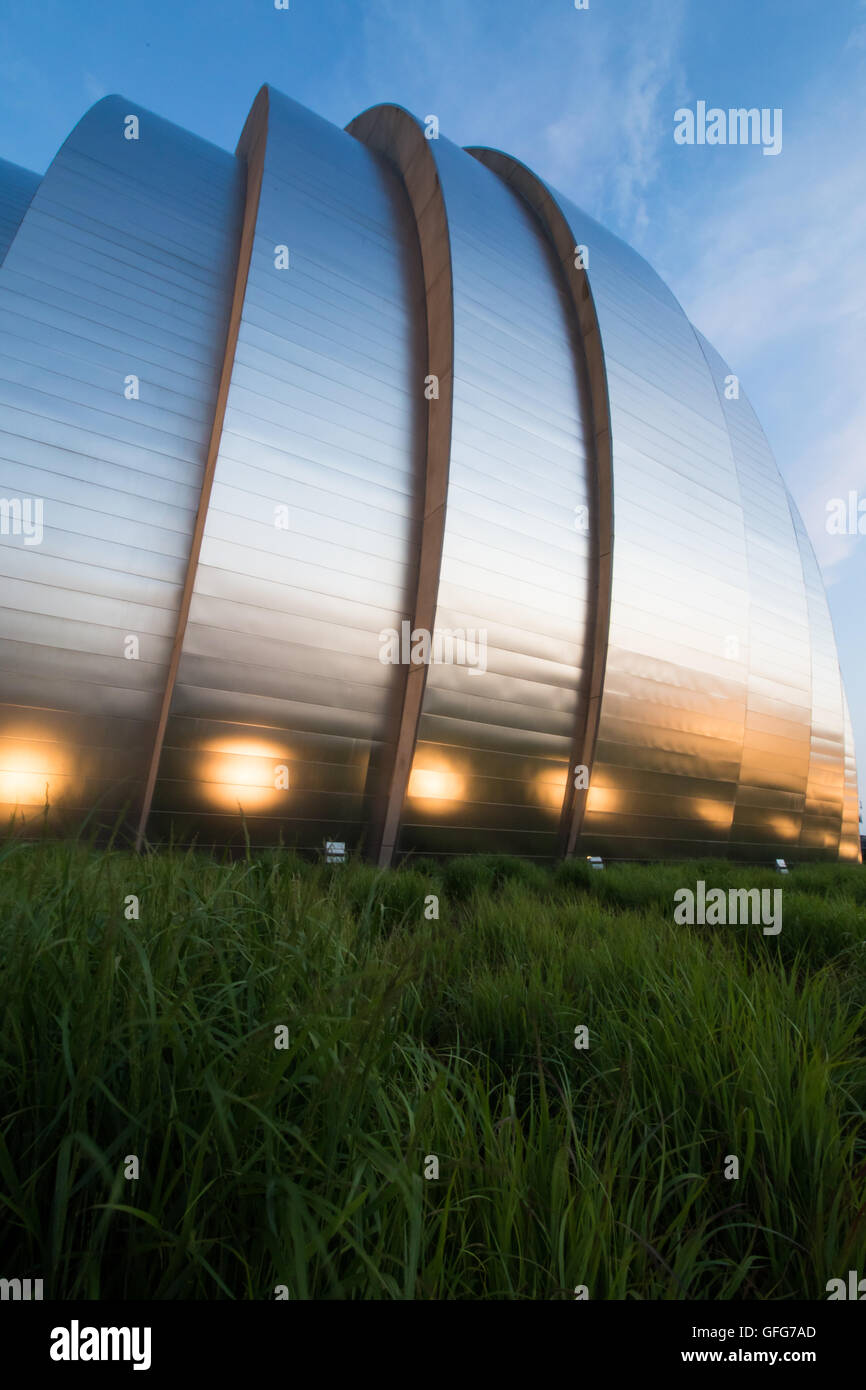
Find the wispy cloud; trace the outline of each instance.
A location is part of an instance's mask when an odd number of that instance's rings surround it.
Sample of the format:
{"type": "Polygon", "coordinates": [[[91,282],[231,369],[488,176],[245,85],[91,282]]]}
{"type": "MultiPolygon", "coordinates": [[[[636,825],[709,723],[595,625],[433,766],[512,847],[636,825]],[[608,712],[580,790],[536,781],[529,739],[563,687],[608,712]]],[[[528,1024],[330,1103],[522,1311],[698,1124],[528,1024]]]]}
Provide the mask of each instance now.
{"type": "MultiPolygon", "coordinates": [[[[847,42],[847,47],[853,49],[866,49],[866,18],[864,21],[854,25],[847,42]]],[[[866,11],[866,3],[862,0],[858,0],[857,7],[860,11],[866,11]]]]}
{"type": "Polygon", "coordinates": [[[544,144],[534,163],[543,163],[546,146],[549,179],[601,218],[611,217],[622,232],[641,231],[648,223],[646,197],[657,179],[669,131],[668,98],[682,75],[680,48],[682,42],[684,10],[680,0],[651,0],[630,25],[623,24],[621,12],[590,23],[587,11],[581,49],[582,61],[563,96],[563,113],[543,130],[544,144]]]}
{"type": "Polygon", "coordinates": [[[823,85],[806,94],[798,112],[788,112],[784,151],[777,160],[763,161],[735,180],[728,178],[679,207],[681,226],[664,239],[664,267],[690,316],[743,377],[747,389],[751,378],[764,395],[764,419],[783,469],[798,500],[829,583],[858,544],[858,538],[828,536],[825,526],[827,500],[866,486],[866,403],[863,396],[866,360],[866,165],[850,156],[866,142],[866,119],[861,102],[831,93],[823,85]]]}
{"type": "MultiPolygon", "coordinates": [[[[679,53],[684,28],[685,0],[645,0],[637,6],[594,6],[579,12],[566,0],[553,6],[507,3],[474,7],[461,0],[443,0],[434,7],[412,9],[402,0],[368,0],[362,11],[366,41],[359,56],[362,80],[372,102],[382,100],[382,93],[422,115],[437,113],[443,133],[458,142],[500,145],[602,219],[610,218],[625,235],[647,224],[647,197],[655,182],[669,132],[672,94],[681,75],[679,53]]],[[[358,90],[357,68],[351,85],[358,90]]]]}
{"type": "MultiPolygon", "coordinates": [[[[866,73],[866,28],[860,37],[841,46],[832,80],[814,80],[785,111],[785,144],[779,158],[737,164],[738,151],[705,150],[699,158],[712,163],[713,178],[691,183],[658,211],[654,233],[657,265],[690,316],[741,375],[802,514],[821,567],[835,621],[845,640],[840,656],[849,694],[858,748],[866,755],[866,654],[862,642],[862,597],[866,587],[866,537],[827,532],[828,501],[866,495],[866,275],[866,165],[857,155],[866,141],[866,116],[860,96],[866,73]]],[[[866,793],[866,761],[862,762],[861,785],[866,793]]]]}

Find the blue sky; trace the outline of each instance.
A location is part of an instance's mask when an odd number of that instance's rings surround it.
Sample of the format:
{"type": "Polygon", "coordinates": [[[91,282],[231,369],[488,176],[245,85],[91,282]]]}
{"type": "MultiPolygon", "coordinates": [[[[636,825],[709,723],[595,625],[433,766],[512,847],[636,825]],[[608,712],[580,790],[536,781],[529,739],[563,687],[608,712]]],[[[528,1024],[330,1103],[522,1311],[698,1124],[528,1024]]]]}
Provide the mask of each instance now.
{"type": "Polygon", "coordinates": [[[86,107],[114,91],[232,150],[257,90],[265,80],[341,126],[369,105],[388,100],[439,118],[443,134],[462,144],[493,144],[512,152],[640,250],[666,279],[690,316],[740,375],[810,530],[828,590],[860,756],[862,795],[866,790],[866,537],[827,534],[827,501],[866,489],[866,0],[590,0],[587,11],[575,11],[573,0],[290,0],[289,11],[276,11],[272,0],[149,0],[145,5],[89,0],[83,9],[64,0],[0,2],[0,155],[41,173],[86,107]],[[720,107],[783,108],[783,149],[775,158],[752,146],[679,146],[673,141],[674,110],[701,100],[720,107]]]}

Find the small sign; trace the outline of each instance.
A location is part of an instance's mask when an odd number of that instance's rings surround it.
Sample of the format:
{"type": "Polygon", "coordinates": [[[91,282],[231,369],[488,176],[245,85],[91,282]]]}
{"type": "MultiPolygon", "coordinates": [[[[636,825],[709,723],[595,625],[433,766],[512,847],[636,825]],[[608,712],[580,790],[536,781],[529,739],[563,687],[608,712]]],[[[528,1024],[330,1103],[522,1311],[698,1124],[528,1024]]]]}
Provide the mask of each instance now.
{"type": "Polygon", "coordinates": [[[330,841],[325,841],[325,853],[326,863],[343,863],[347,862],[346,846],[345,842],[330,841]]]}
{"type": "Polygon", "coordinates": [[[783,874],[789,873],[788,867],[784,858],[777,858],[775,862],[777,871],[783,874]]]}
{"type": "Polygon", "coordinates": [[[603,860],[601,856],[592,855],[588,855],[587,860],[591,868],[595,870],[604,870],[604,865],[603,860]]]}

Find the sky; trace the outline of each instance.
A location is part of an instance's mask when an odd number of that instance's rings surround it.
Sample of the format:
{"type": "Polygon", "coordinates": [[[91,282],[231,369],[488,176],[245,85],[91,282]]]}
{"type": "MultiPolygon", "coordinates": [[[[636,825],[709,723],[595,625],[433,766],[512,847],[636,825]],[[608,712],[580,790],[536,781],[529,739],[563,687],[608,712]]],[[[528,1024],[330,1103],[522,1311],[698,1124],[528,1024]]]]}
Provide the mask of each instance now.
{"type": "Polygon", "coordinates": [[[579,11],[574,0],[290,0],[286,11],[270,0],[87,1],[83,8],[61,0],[0,0],[0,156],[41,173],[89,104],[114,92],[232,150],[256,93],[265,81],[341,126],[369,105],[394,101],[420,116],[438,115],[442,133],[459,144],[495,145],[514,155],[640,251],[665,279],[690,317],[741,378],[808,528],[827,587],[860,758],[861,796],[866,802],[866,536],[828,532],[828,504],[853,492],[866,501],[866,0],[591,0],[579,11]],[[766,156],[759,145],[677,144],[674,112],[700,101],[709,107],[782,109],[782,151],[766,156]]]}

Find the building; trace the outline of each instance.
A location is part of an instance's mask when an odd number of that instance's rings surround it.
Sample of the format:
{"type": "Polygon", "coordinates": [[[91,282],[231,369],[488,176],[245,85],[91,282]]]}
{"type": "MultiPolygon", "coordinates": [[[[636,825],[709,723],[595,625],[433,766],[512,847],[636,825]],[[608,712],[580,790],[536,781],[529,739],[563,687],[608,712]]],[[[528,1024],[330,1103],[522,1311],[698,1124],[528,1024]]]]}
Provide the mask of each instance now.
{"type": "Polygon", "coordinates": [[[656,274],[636,253],[503,152],[460,148],[397,106],[373,107],[342,131],[271,89],[261,90],[233,156],[117,96],[98,102],[78,124],[43,177],[0,164],[0,493],[2,500],[0,647],[0,812],[59,831],[120,821],[143,838],[230,842],[318,845],[333,838],[388,862],[395,852],[450,853],[493,849],[535,856],[860,858],[854,750],[826,597],[809,540],[744,391],[656,274]]]}

